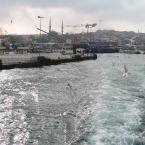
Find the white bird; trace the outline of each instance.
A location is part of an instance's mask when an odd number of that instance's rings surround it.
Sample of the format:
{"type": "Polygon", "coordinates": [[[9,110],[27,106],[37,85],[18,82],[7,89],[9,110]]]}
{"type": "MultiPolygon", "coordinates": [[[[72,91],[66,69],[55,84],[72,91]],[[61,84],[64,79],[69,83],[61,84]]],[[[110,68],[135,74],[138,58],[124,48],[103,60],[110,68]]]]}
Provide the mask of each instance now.
{"type": "Polygon", "coordinates": [[[128,75],[128,70],[125,64],[124,66],[124,70],[123,77],[129,76],[128,75]]]}
{"type": "Polygon", "coordinates": [[[69,82],[67,85],[71,90],[72,88],[72,87],[69,82]]]}

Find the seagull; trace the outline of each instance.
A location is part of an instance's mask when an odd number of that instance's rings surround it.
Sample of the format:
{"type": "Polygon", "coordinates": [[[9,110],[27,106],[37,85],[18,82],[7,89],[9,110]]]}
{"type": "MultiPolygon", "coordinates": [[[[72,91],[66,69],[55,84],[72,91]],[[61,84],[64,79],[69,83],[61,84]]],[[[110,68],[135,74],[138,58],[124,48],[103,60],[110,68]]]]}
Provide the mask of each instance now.
{"type": "Polygon", "coordinates": [[[77,117],[76,112],[75,114],[73,110],[70,110],[65,112],[61,115],[65,116],[69,116],[68,115],[75,117],[77,117]]]}
{"type": "Polygon", "coordinates": [[[129,76],[128,75],[128,70],[125,64],[124,66],[124,70],[123,77],[129,76]]]}
{"type": "Polygon", "coordinates": [[[68,82],[67,86],[72,89],[72,87],[68,82]]]}

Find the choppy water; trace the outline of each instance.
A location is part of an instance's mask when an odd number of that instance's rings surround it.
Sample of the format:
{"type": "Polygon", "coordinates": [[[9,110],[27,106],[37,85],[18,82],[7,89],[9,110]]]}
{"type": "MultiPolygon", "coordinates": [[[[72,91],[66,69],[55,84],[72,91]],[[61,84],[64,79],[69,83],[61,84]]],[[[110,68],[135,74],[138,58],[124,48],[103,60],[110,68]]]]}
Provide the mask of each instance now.
{"type": "Polygon", "coordinates": [[[0,72],[0,145],[144,145],[145,143],[145,56],[143,55],[103,54],[105,55],[99,55],[98,60],[80,62],[48,67],[32,69],[22,69],[4,70],[0,72]],[[123,65],[126,64],[129,72],[128,77],[123,77],[123,65]]]}

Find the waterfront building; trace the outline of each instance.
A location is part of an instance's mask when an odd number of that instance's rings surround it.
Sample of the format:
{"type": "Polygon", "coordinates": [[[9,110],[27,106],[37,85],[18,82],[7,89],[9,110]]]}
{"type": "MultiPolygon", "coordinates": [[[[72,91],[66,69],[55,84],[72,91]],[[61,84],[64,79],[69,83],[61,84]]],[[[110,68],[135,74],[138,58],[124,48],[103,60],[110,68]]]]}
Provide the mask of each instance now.
{"type": "Polygon", "coordinates": [[[18,47],[17,49],[17,53],[20,54],[27,54],[28,53],[30,48],[28,47],[18,47]]]}
{"type": "Polygon", "coordinates": [[[0,55],[3,55],[8,53],[8,49],[7,51],[6,47],[2,46],[0,46],[0,55]]]}

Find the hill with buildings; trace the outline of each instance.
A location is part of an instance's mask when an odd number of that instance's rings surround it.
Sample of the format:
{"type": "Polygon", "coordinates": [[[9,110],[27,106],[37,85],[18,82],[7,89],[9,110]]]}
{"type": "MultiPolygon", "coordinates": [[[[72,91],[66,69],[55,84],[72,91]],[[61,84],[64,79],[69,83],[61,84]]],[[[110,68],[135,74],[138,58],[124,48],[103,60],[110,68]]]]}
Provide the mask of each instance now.
{"type": "Polygon", "coordinates": [[[64,42],[68,40],[70,40],[75,43],[78,42],[99,42],[97,41],[106,42],[116,42],[117,46],[122,47],[122,49],[125,49],[129,47],[136,47],[136,49],[145,50],[145,33],[139,33],[123,31],[105,30],[98,30],[95,32],[88,33],[70,34],[68,33],[63,35],[63,36],[58,34],[56,31],[50,33],[52,34],[42,34],[41,39],[40,38],[39,34],[33,35],[1,35],[1,39],[3,39],[6,41],[4,42],[10,43],[14,45],[28,45],[32,43],[47,43],[51,42],[56,43],[64,42]]]}

